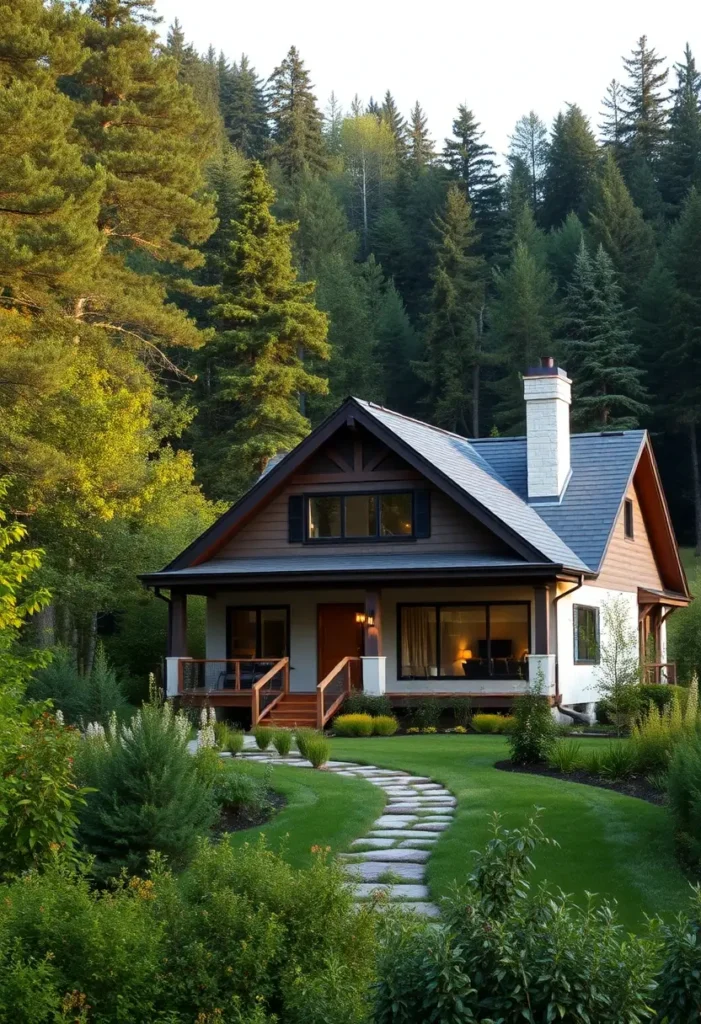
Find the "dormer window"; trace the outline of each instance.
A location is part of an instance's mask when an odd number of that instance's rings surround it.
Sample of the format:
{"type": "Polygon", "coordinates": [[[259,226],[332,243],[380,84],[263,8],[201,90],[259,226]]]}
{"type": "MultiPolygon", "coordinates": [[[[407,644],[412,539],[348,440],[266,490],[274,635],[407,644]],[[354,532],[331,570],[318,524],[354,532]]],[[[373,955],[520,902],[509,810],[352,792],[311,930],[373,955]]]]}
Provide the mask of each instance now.
{"type": "Polygon", "coordinates": [[[626,498],[624,504],[624,535],[626,539],[634,540],[634,511],[633,500],[626,498]]]}
{"type": "Polygon", "coordinates": [[[311,542],[320,541],[412,538],[415,534],[414,521],[414,494],[410,491],[391,493],[313,495],[306,497],[306,539],[311,542]]]}

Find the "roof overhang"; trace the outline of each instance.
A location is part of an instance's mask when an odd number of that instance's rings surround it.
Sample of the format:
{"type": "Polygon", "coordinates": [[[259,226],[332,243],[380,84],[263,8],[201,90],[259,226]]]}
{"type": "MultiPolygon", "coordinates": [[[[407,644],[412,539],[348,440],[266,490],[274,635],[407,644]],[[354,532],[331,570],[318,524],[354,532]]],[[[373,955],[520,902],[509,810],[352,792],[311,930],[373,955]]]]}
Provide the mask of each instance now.
{"type": "Polygon", "coordinates": [[[691,601],[691,597],[683,594],[667,591],[659,591],[646,588],[638,588],[638,602],[640,606],[655,606],[657,605],[671,607],[687,607],[691,601]]]}

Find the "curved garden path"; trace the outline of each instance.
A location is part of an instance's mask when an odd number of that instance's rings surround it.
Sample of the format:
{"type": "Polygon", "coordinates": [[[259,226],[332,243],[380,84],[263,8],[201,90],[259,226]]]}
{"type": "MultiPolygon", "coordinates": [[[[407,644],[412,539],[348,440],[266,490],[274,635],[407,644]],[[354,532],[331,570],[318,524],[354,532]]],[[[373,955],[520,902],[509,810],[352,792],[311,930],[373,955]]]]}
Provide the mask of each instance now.
{"type": "MultiPolygon", "coordinates": [[[[429,901],[429,892],[425,883],[426,867],[433,848],[441,833],[450,827],[457,800],[444,786],[427,777],[414,776],[405,771],[385,769],[353,762],[328,761],[324,770],[346,777],[360,778],[382,789],[387,797],[387,805],[366,836],[352,841],[352,852],[339,854],[358,901],[370,899],[377,890],[387,893],[388,901],[406,910],[433,917],[439,914],[438,907],[429,901]]],[[[311,764],[296,753],[283,757],[252,749],[247,744],[239,759],[311,769],[311,764]]]]}

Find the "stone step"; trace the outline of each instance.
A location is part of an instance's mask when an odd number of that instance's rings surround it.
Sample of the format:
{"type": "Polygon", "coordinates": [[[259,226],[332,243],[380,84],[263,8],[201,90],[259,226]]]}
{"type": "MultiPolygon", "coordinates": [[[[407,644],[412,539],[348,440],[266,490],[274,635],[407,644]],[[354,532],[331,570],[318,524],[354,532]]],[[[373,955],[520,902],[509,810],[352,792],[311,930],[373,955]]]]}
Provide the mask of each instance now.
{"type": "Polygon", "coordinates": [[[351,847],[365,846],[369,849],[389,849],[393,844],[394,839],[371,837],[361,838],[355,840],[351,843],[351,847]]]}
{"type": "Polygon", "coordinates": [[[404,829],[413,825],[419,819],[414,815],[407,815],[400,817],[396,815],[390,815],[384,814],[373,823],[373,829],[404,829]]]}
{"type": "Polygon", "coordinates": [[[422,882],[425,876],[425,865],[417,863],[361,862],[362,863],[344,864],[344,868],[347,878],[368,882],[383,881],[383,877],[389,874],[402,881],[413,882],[422,882]]]}
{"type": "Polygon", "coordinates": [[[435,842],[439,838],[437,834],[432,836],[430,833],[421,832],[417,833],[413,828],[399,829],[394,830],[384,829],[375,829],[368,833],[369,837],[388,838],[390,837],[399,839],[412,838],[423,838],[424,835],[435,842]]]}
{"type": "Polygon", "coordinates": [[[353,887],[353,895],[360,900],[371,898],[374,893],[391,894],[392,899],[415,900],[426,900],[429,896],[429,891],[427,886],[419,884],[401,884],[389,885],[382,883],[356,883],[353,887]]]}
{"type": "Polygon", "coordinates": [[[339,854],[339,859],[351,863],[383,862],[388,863],[425,863],[429,858],[430,854],[429,850],[400,849],[393,849],[371,850],[359,853],[339,854]]]}

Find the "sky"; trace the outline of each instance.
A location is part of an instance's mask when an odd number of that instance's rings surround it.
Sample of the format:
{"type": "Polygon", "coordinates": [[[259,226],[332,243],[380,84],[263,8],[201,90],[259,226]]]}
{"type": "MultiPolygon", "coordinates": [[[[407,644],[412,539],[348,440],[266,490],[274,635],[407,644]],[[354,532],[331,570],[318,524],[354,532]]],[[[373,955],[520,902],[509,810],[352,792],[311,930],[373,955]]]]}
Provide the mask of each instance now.
{"type": "Polygon", "coordinates": [[[465,102],[485,128],[485,138],[501,157],[508,148],[508,139],[518,118],[533,108],[548,124],[567,102],[578,102],[596,127],[605,90],[612,77],[623,78],[622,56],[628,54],[642,34],[670,64],[680,61],[687,41],[701,64],[701,20],[695,0],[591,0],[577,4],[563,0],[482,0],[479,4],[446,0],[357,0],[342,4],[321,0],[261,0],[237,4],[228,0],[156,0],[163,36],[175,16],[179,19],[189,40],[202,52],[212,44],[232,59],[245,52],[260,75],[266,78],[293,44],[297,47],[311,75],[319,105],[324,109],[332,89],[346,110],[356,92],[366,102],[372,96],[379,100],[389,87],[405,117],[418,98],[428,116],[431,135],[443,143],[458,104],[465,102]]]}

